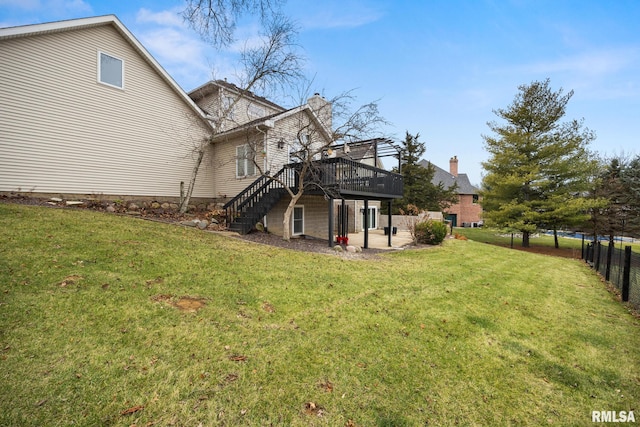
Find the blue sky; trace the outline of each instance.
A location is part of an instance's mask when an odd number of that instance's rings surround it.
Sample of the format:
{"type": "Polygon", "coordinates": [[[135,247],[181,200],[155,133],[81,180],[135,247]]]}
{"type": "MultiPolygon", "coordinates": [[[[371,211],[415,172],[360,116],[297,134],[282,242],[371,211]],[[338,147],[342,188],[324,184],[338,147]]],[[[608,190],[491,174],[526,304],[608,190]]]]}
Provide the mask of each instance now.
{"type": "MultiPolygon", "coordinates": [[[[313,92],[320,92],[328,98],[353,89],[359,103],[377,100],[382,114],[391,124],[385,131],[399,142],[406,132],[419,133],[427,149],[425,158],[447,170],[449,157],[458,156],[460,173],[467,173],[474,184],[481,183],[481,162],[487,159],[481,135],[490,133],[486,122],[497,119],[492,110],[507,107],[512,101],[519,85],[550,78],[552,88],[576,91],[567,108],[567,119],[584,119],[585,125],[596,132],[597,138],[590,148],[603,155],[640,154],[640,0],[573,1],[553,0],[472,0],[466,1],[444,0],[405,1],[399,0],[288,0],[284,11],[299,24],[302,52],[307,57],[306,74],[314,78],[313,92]]],[[[179,0],[132,1],[64,0],[0,0],[0,27],[115,13],[185,90],[191,90],[210,79],[227,77],[233,82],[235,46],[224,51],[215,51],[202,42],[182,21],[179,14],[185,4],[179,0]]],[[[256,25],[248,20],[238,27],[238,37],[248,39],[256,35],[256,25]]]]}

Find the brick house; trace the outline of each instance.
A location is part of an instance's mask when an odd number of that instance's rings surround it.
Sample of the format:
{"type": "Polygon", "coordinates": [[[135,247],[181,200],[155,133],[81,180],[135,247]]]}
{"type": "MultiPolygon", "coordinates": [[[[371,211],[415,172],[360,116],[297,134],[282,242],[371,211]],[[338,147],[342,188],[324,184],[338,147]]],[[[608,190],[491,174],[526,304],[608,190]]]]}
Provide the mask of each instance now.
{"type": "Polygon", "coordinates": [[[419,162],[420,166],[427,167],[430,163],[435,170],[432,182],[434,184],[442,183],[445,188],[449,188],[455,184],[458,186],[458,203],[449,207],[445,213],[445,219],[452,221],[452,226],[475,227],[482,225],[482,207],[480,203],[479,189],[471,184],[467,175],[463,173],[458,173],[458,160],[456,155],[450,159],[449,166],[449,172],[425,160],[419,162]]]}

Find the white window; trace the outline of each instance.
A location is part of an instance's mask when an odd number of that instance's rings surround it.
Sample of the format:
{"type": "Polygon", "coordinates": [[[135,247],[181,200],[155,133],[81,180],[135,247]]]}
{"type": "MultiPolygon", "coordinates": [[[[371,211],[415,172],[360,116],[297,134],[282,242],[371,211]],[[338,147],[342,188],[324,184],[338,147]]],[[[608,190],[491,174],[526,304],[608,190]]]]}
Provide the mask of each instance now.
{"type": "Polygon", "coordinates": [[[304,206],[294,206],[293,210],[292,227],[292,235],[300,235],[304,234],[304,206]]]}
{"type": "Polygon", "coordinates": [[[251,176],[256,174],[256,170],[254,160],[255,154],[249,145],[245,144],[246,145],[236,146],[236,173],[237,177],[251,176]]]}
{"type": "Polygon", "coordinates": [[[122,89],[124,89],[124,61],[111,55],[102,52],[98,52],[98,81],[104,84],[122,89]]]}
{"type": "Polygon", "coordinates": [[[222,102],[223,114],[227,119],[232,120],[234,119],[234,103],[235,101],[233,97],[228,96],[224,96],[222,102]]]}
{"type": "Polygon", "coordinates": [[[265,116],[265,109],[259,106],[254,104],[250,104],[248,110],[248,114],[250,118],[259,118],[265,116]]]}

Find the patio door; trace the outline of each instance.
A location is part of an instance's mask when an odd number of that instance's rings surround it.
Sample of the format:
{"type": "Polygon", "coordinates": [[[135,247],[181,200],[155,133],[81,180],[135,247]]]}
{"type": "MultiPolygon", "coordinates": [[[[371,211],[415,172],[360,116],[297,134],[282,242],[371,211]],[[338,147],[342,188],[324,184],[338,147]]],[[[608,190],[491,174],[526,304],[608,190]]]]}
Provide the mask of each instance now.
{"type": "Polygon", "coordinates": [[[362,225],[363,223],[362,229],[364,230],[365,226],[369,229],[377,229],[377,208],[375,207],[369,207],[368,209],[368,213],[367,224],[365,224],[365,219],[364,210],[363,208],[362,219],[362,225]]]}

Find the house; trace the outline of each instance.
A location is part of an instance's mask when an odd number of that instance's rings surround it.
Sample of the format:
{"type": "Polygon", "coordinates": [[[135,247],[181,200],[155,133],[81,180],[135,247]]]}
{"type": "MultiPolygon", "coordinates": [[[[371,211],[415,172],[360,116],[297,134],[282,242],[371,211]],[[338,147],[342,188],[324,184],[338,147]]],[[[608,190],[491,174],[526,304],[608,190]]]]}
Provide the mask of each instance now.
{"type": "Polygon", "coordinates": [[[291,197],[284,187],[297,190],[303,164],[301,156],[314,155],[311,177],[307,177],[303,196],[294,207],[291,234],[328,239],[332,244],[336,235],[342,243],[350,232],[355,232],[354,225],[369,224],[364,233],[376,227],[380,203],[402,195],[401,176],[382,169],[377,150],[378,145],[385,147],[391,141],[383,140],[359,141],[347,144],[333,144],[331,104],[317,93],[300,106],[287,110],[223,81],[213,81],[195,90],[189,95],[210,115],[214,127],[223,130],[212,137],[214,158],[218,159],[215,175],[216,193],[220,199],[231,199],[225,204],[231,228],[245,234],[259,222],[274,234],[283,234],[283,219],[291,197]],[[370,200],[378,205],[367,206],[370,200]],[[248,114],[259,109],[260,114],[248,114]],[[232,108],[220,108],[225,105],[232,108]]]}
{"type": "Polygon", "coordinates": [[[458,160],[456,155],[450,159],[449,172],[425,160],[421,160],[419,164],[424,167],[432,166],[435,170],[432,183],[436,185],[442,183],[445,188],[449,188],[457,184],[458,203],[451,206],[446,210],[445,215],[446,219],[450,221],[453,226],[462,226],[475,227],[482,224],[482,209],[480,202],[479,189],[471,184],[467,175],[463,173],[458,173],[458,160]]]}
{"type": "MultiPolygon", "coordinates": [[[[345,200],[384,201],[388,203],[402,195],[402,177],[381,168],[376,158],[354,160],[347,157],[331,156],[321,148],[333,144],[331,104],[317,93],[297,107],[287,109],[223,80],[208,82],[187,94],[114,15],[0,29],[0,78],[3,83],[0,94],[0,193],[27,192],[37,195],[164,200],[179,200],[184,185],[189,182],[201,148],[204,153],[192,197],[208,202],[224,203],[230,226],[243,233],[261,222],[273,233],[283,234],[283,220],[290,198],[285,187],[296,188],[301,181],[308,184],[293,210],[291,234],[328,239],[332,245],[335,237],[346,232],[344,216],[335,211],[345,200]],[[312,171],[302,169],[305,153],[313,153],[312,171]]],[[[350,144],[334,150],[348,151],[350,144]]],[[[371,222],[368,208],[363,218],[371,222]]]]}
{"type": "MultiPolygon", "coordinates": [[[[111,15],[0,29],[0,154],[0,192],[26,192],[42,195],[83,195],[123,197],[176,198],[180,195],[180,183],[189,180],[194,161],[193,150],[211,135],[211,126],[204,113],[116,17],[111,15]]],[[[213,168],[205,168],[195,184],[194,197],[210,198],[214,191],[213,168]]],[[[213,150],[207,150],[204,163],[211,164],[213,150]]]]}

